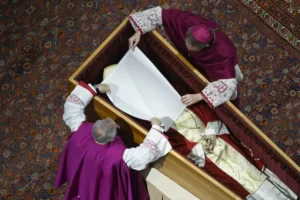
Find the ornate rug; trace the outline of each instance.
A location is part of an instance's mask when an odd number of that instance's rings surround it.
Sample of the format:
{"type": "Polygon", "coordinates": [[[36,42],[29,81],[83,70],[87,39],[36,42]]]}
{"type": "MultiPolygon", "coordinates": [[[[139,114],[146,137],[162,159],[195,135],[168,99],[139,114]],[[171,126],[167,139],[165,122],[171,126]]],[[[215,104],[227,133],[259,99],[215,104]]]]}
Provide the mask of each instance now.
{"type": "Polygon", "coordinates": [[[0,89],[0,142],[1,162],[0,193],[1,199],[63,199],[65,187],[55,190],[53,185],[60,156],[69,133],[67,126],[62,122],[63,104],[68,94],[67,85],[67,79],[120,23],[133,9],[137,11],[152,7],[158,4],[195,12],[217,21],[225,32],[232,38],[238,50],[239,60],[245,79],[241,86],[242,111],[269,137],[288,155],[299,165],[300,161],[300,155],[299,120],[300,116],[299,103],[299,76],[300,69],[299,60],[299,2],[295,0],[223,0],[181,0],[157,1],[153,0],[133,1],[85,1],[69,0],[37,1],[1,0],[0,5],[0,89]]]}

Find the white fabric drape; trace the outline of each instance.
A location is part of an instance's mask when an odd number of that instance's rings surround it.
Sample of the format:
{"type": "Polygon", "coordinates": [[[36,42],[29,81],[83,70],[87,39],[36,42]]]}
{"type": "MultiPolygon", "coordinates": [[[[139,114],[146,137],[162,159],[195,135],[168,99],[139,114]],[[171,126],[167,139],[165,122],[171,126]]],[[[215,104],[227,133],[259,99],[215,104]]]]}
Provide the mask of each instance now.
{"type": "Polygon", "coordinates": [[[181,97],[173,87],[146,56],[142,52],[142,51],[136,47],[134,51],[129,50],[117,65],[113,71],[106,77],[102,83],[109,85],[111,92],[107,94],[112,103],[117,107],[128,114],[137,118],[145,120],[149,120],[153,117],[160,118],[166,130],[170,127],[177,118],[186,107],[181,101],[181,97]]]}

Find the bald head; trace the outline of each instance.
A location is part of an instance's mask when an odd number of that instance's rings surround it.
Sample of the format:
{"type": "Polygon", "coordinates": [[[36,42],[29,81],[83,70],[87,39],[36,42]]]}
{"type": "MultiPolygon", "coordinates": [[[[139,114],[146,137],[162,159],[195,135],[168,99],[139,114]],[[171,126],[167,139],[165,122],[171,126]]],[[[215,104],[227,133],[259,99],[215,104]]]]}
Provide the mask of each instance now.
{"type": "Polygon", "coordinates": [[[93,127],[92,131],[93,137],[97,143],[105,144],[113,140],[117,132],[117,125],[112,119],[108,118],[107,118],[103,120],[97,120],[93,126],[93,127]]]}

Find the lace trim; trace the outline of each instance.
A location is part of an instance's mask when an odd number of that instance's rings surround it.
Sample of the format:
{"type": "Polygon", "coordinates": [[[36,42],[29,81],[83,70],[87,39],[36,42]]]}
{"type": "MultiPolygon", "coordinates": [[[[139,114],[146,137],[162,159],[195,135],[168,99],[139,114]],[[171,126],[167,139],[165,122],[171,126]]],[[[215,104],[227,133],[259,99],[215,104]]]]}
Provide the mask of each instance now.
{"type": "Polygon", "coordinates": [[[236,98],[237,94],[236,87],[237,89],[237,83],[236,79],[229,79],[225,80],[220,80],[207,84],[209,85],[205,88],[204,89],[201,94],[211,107],[216,107],[224,103],[229,100],[232,100],[236,98]]]}
{"type": "Polygon", "coordinates": [[[67,99],[66,102],[72,103],[82,106],[84,106],[84,104],[80,98],[76,95],[74,94],[70,94],[67,99]]]}
{"type": "Polygon", "coordinates": [[[133,14],[130,16],[130,20],[132,25],[136,31],[139,30],[144,34],[153,30],[159,25],[162,25],[162,11],[161,7],[156,7],[150,9],[133,14]]]}
{"type": "Polygon", "coordinates": [[[145,139],[143,143],[145,147],[149,149],[150,151],[151,157],[152,155],[154,159],[153,159],[154,161],[161,157],[162,155],[162,153],[155,142],[151,140],[147,139],[145,139]]]}

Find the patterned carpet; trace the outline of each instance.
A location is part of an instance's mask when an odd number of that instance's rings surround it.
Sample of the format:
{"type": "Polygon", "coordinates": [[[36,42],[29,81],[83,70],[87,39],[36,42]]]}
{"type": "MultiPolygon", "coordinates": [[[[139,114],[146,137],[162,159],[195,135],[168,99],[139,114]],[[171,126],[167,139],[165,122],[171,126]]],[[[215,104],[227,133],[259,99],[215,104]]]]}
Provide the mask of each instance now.
{"type": "Polygon", "coordinates": [[[61,152],[69,131],[62,121],[63,106],[64,100],[68,94],[67,87],[67,79],[88,56],[117,26],[133,9],[142,10],[153,6],[165,4],[170,7],[193,11],[218,21],[225,31],[233,40],[238,50],[239,61],[246,80],[241,84],[242,104],[242,111],[259,127],[288,155],[299,165],[300,161],[300,144],[299,131],[300,121],[299,98],[300,72],[299,53],[300,45],[299,38],[300,34],[299,1],[293,0],[203,0],[198,1],[182,0],[157,1],[153,0],[128,1],[103,1],[49,0],[45,1],[33,0],[24,1],[14,0],[2,0],[0,4],[0,40],[1,44],[0,63],[0,104],[1,108],[0,119],[1,162],[0,193],[1,199],[62,199],[66,187],[57,190],[53,186],[61,152]]]}

